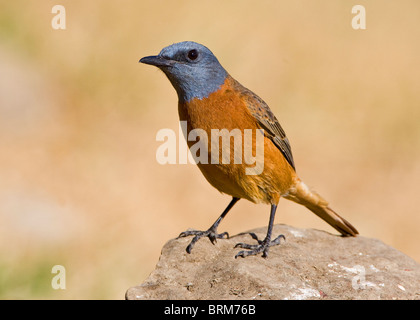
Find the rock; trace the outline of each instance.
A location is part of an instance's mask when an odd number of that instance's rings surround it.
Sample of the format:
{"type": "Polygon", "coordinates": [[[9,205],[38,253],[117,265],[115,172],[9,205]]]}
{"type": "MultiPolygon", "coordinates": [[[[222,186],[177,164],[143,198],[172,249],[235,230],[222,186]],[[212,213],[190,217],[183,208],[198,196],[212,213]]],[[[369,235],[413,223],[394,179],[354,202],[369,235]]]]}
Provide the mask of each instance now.
{"type": "MultiPolygon", "coordinates": [[[[185,249],[193,237],[169,240],[165,245],[156,268],[141,285],[130,288],[126,294],[126,299],[259,299],[420,299],[420,265],[404,254],[378,240],[364,237],[342,237],[322,231],[310,229],[299,229],[284,225],[274,225],[273,236],[284,234],[287,240],[282,242],[279,246],[271,247],[268,258],[264,259],[260,255],[234,259],[235,254],[242,249],[233,247],[237,242],[256,243],[247,233],[216,241],[213,246],[207,237],[197,242],[191,254],[187,254],[185,249]]],[[[251,231],[263,239],[267,228],[260,228],[251,231]]]]}

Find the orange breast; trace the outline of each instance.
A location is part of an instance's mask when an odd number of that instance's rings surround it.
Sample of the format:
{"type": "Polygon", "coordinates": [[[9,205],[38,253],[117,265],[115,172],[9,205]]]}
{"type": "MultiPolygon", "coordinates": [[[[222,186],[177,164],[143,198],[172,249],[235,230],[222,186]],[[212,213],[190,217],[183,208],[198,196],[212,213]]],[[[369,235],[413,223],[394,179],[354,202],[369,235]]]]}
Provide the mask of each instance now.
{"type": "MultiPolygon", "coordinates": [[[[187,103],[179,103],[179,115],[181,121],[187,121],[187,130],[188,134],[194,129],[202,129],[207,133],[208,139],[207,147],[208,159],[208,164],[198,163],[199,168],[209,183],[221,192],[235,197],[247,199],[254,202],[277,203],[281,195],[287,193],[292,184],[295,173],[277,147],[267,138],[263,137],[264,151],[263,157],[259,161],[263,161],[263,171],[257,175],[248,175],[245,169],[256,165],[245,163],[244,148],[251,148],[251,145],[245,145],[244,129],[252,129],[252,156],[257,154],[256,145],[257,141],[256,137],[258,126],[256,121],[249,111],[244,101],[239,94],[232,89],[232,78],[228,77],[222,87],[216,92],[210,94],[208,98],[201,99],[194,99],[187,103]],[[241,134],[241,141],[242,163],[234,163],[235,142],[232,137],[230,145],[230,164],[223,164],[223,148],[222,139],[217,139],[219,143],[219,151],[218,164],[211,164],[211,158],[218,159],[212,152],[211,143],[212,129],[225,129],[232,133],[234,129],[239,129],[241,134]]],[[[190,149],[196,142],[194,141],[186,141],[190,149]]]]}

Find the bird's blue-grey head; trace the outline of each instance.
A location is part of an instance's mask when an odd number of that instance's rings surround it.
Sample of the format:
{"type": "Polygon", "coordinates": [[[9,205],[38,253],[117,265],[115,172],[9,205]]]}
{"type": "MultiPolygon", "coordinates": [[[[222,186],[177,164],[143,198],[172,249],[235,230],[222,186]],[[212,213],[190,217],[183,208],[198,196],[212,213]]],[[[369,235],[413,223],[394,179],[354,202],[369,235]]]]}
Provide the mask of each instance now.
{"type": "Polygon", "coordinates": [[[195,42],[187,41],[173,44],[160,50],[162,51],[156,56],[149,56],[142,58],[139,62],[156,66],[164,72],[176,90],[180,101],[187,102],[195,98],[202,99],[207,97],[213,92],[217,91],[224,82],[228,74],[210,50],[206,47],[195,42]]]}

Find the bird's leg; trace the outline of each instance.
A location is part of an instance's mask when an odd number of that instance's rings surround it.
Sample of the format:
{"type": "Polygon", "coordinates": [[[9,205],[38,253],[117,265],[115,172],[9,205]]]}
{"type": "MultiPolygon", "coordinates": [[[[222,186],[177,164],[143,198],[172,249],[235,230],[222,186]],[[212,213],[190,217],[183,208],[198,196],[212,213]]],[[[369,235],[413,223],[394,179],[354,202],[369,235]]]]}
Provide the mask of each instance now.
{"type": "Polygon", "coordinates": [[[230,210],[236,203],[240,198],[233,197],[233,198],[229,204],[220,216],[210,228],[206,231],[190,230],[183,232],[177,238],[193,235],[195,236],[187,247],[186,249],[187,253],[191,253],[191,251],[194,245],[200,238],[204,237],[208,237],[213,245],[218,241],[215,239],[220,239],[225,237],[229,239],[229,234],[226,232],[217,235],[217,228],[222,220],[230,210]]]}
{"type": "Polygon", "coordinates": [[[280,235],[275,239],[271,241],[271,237],[274,220],[275,214],[278,205],[272,204],[271,207],[270,218],[268,227],[267,234],[264,240],[259,240],[257,236],[253,233],[249,233],[253,239],[257,240],[258,245],[251,245],[243,243],[239,243],[235,245],[235,248],[238,247],[246,249],[250,249],[250,251],[241,251],[236,254],[235,258],[239,257],[245,257],[251,255],[255,255],[263,251],[262,257],[266,258],[268,255],[269,247],[280,244],[280,240],[281,238],[285,239],[284,235],[280,235]]]}

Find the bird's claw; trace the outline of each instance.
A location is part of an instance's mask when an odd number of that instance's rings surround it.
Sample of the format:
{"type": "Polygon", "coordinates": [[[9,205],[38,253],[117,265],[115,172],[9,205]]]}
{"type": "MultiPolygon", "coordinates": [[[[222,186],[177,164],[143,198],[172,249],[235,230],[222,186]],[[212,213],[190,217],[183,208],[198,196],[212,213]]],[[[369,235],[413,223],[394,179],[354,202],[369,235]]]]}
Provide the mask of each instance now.
{"type": "Polygon", "coordinates": [[[266,258],[268,255],[269,247],[277,245],[281,244],[280,243],[280,239],[286,240],[284,235],[280,235],[275,239],[271,241],[271,240],[266,238],[263,240],[259,240],[256,234],[254,233],[249,233],[253,239],[257,241],[259,243],[256,245],[252,245],[244,243],[239,243],[235,245],[235,248],[239,248],[250,249],[250,251],[244,251],[244,250],[239,252],[235,255],[235,259],[239,257],[243,257],[244,258],[247,256],[251,255],[255,255],[261,252],[263,252],[262,258],[266,258]]]}
{"type": "Polygon", "coordinates": [[[217,234],[215,229],[209,228],[211,229],[205,230],[207,231],[192,230],[188,230],[181,233],[178,237],[179,238],[185,237],[193,235],[194,237],[189,244],[186,249],[187,253],[191,253],[191,251],[193,248],[196,242],[203,237],[208,237],[213,245],[217,242],[217,239],[229,238],[229,234],[226,232],[220,233],[222,234],[217,234]]]}

